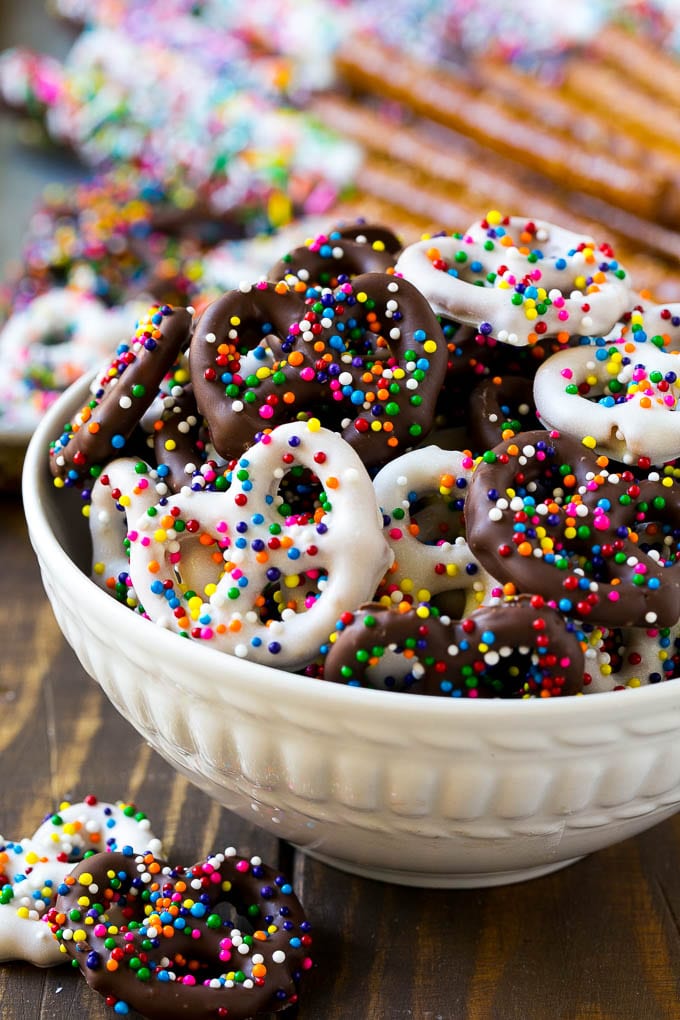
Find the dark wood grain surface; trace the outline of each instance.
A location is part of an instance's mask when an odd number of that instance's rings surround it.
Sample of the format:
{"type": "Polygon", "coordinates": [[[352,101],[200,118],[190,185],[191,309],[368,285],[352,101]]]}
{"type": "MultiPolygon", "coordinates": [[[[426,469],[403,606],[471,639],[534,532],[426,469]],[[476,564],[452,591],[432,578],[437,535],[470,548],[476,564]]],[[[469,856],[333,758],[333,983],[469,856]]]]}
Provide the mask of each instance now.
{"type": "MultiPolygon", "coordinates": [[[[111,706],[65,644],[44,595],[17,493],[0,496],[0,831],[8,839],[31,835],[44,814],[64,799],[79,799],[91,792],[103,799],[133,799],[151,818],[172,859],[186,864],[230,843],[288,870],[314,924],[316,965],[302,989],[300,1005],[285,1020],[602,1020],[680,1019],[680,816],[551,876],[520,885],[485,890],[453,891],[411,890],[354,878],[316,863],[223,810],[177,775],[111,706]]],[[[4,1020],[109,1020],[114,1015],[70,968],[41,969],[15,962],[0,965],[0,1017],[4,1020]]],[[[0,119],[0,263],[17,254],[21,236],[40,186],[51,177],[76,173],[70,160],[27,147],[15,124],[7,118],[0,119]]],[[[0,1],[0,46],[21,40],[63,51],[68,38],[47,23],[40,2],[0,1]]]]}

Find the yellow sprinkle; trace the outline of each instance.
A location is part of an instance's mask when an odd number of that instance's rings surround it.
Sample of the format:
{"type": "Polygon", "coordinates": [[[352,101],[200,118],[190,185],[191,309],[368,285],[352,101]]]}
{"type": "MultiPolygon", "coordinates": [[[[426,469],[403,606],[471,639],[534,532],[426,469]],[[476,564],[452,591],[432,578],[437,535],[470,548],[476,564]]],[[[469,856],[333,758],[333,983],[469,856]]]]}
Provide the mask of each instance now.
{"type": "Polygon", "coordinates": [[[494,209],[489,211],[486,216],[486,220],[490,226],[494,226],[498,225],[502,222],[503,216],[499,211],[494,209]]]}
{"type": "Polygon", "coordinates": [[[321,421],[317,418],[312,418],[307,422],[307,426],[310,432],[318,432],[321,428],[321,421]]]}
{"type": "Polygon", "coordinates": [[[592,449],[596,447],[596,441],[594,437],[589,435],[582,438],[582,444],[589,449],[592,449]]]}

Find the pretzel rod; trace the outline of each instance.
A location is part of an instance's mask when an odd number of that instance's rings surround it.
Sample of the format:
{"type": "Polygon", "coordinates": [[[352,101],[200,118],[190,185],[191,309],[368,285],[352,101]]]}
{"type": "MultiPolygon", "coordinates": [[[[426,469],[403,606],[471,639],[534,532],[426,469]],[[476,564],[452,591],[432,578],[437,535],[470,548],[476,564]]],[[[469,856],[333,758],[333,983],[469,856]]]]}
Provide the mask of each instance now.
{"type": "MultiPolygon", "coordinates": [[[[565,66],[564,91],[577,101],[598,109],[603,114],[619,122],[621,126],[635,136],[652,150],[670,153],[676,158],[680,157],[680,113],[676,103],[666,102],[658,97],[643,93],[618,71],[581,57],[570,60],[565,66]]],[[[671,216],[674,226],[678,221],[674,209],[671,216]]],[[[642,212],[642,204],[635,211],[642,212]]]]}
{"type": "Polygon", "coordinates": [[[680,222],[680,212],[667,186],[643,176],[604,154],[595,155],[545,131],[512,110],[475,93],[473,89],[452,73],[439,68],[435,71],[417,60],[401,55],[397,60],[392,50],[368,38],[356,37],[340,48],[336,56],[338,71],[352,86],[404,103],[412,110],[471,137],[497,152],[516,159],[532,169],[541,171],[554,182],[601,197],[649,219],[655,219],[674,224],[680,222]]]}
{"type": "Polygon", "coordinates": [[[357,184],[360,189],[372,195],[387,195],[391,202],[429,221],[437,231],[445,228],[448,223],[452,229],[462,229],[478,214],[478,206],[471,200],[462,202],[451,198],[448,190],[443,188],[435,189],[431,180],[426,180],[423,175],[415,171],[406,174],[394,168],[390,162],[369,156],[357,172],[357,184]]]}
{"type": "MultiPolygon", "coordinates": [[[[322,95],[312,101],[312,110],[342,133],[376,154],[385,157],[398,165],[414,168],[436,181],[444,182],[455,189],[455,193],[471,193],[470,206],[486,206],[495,195],[494,201],[505,208],[525,204],[527,189],[516,182],[526,173],[523,168],[470,145],[468,140],[452,132],[438,138],[439,127],[420,121],[414,124],[387,121],[378,110],[336,96],[322,95]]],[[[539,180],[531,181],[532,207],[535,193],[540,187],[539,180]]],[[[568,216],[568,210],[559,208],[561,217],[568,216]]]]}
{"type": "Polygon", "coordinates": [[[662,188],[669,179],[677,182],[680,178],[680,159],[665,152],[653,151],[636,136],[620,128],[618,121],[588,104],[575,100],[557,85],[553,86],[535,74],[524,72],[511,64],[486,61],[477,63],[471,71],[473,81],[488,93],[498,96],[553,133],[559,133],[569,145],[577,144],[588,151],[605,153],[638,172],[643,169],[646,177],[652,176],[662,188]]]}
{"type": "MultiPolygon", "coordinates": [[[[464,230],[479,211],[479,197],[467,196],[456,201],[452,200],[448,188],[416,171],[402,172],[388,160],[370,155],[357,173],[357,185],[360,191],[371,196],[386,196],[397,208],[397,217],[403,215],[402,210],[408,210],[407,216],[416,215],[426,223],[424,234],[444,230],[464,230]]],[[[647,254],[640,255],[632,241],[621,237],[616,239],[618,256],[634,278],[644,281],[646,288],[660,300],[670,300],[677,296],[677,268],[647,254]]],[[[564,221],[569,228],[599,237],[612,241],[612,232],[605,224],[579,221],[572,215],[565,214],[564,221]]],[[[532,194],[527,192],[517,210],[520,215],[530,203],[534,212],[539,206],[539,202],[534,203],[532,194]]],[[[540,205],[540,218],[544,215],[547,208],[540,205]]]]}
{"type": "Polygon", "coordinates": [[[590,42],[588,49],[595,59],[615,69],[625,76],[626,81],[634,81],[642,88],[654,96],[660,96],[676,107],[680,88],[680,68],[677,59],[665,52],[644,35],[630,31],[624,27],[609,23],[590,42]]]}
{"type": "Polygon", "coordinates": [[[369,107],[326,95],[317,98],[311,108],[326,122],[379,156],[401,165],[415,168],[423,177],[422,185],[427,191],[444,182],[454,188],[457,200],[465,195],[463,204],[472,208],[499,206],[521,212],[530,203],[535,215],[545,220],[561,222],[576,230],[600,236],[606,231],[608,239],[619,248],[638,248],[642,245],[665,257],[680,260],[680,237],[675,233],[589,198],[585,200],[570,195],[563,200],[540,179],[528,181],[517,165],[483,150],[454,135],[440,139],[424,124],[391,124],[369,107]]]}

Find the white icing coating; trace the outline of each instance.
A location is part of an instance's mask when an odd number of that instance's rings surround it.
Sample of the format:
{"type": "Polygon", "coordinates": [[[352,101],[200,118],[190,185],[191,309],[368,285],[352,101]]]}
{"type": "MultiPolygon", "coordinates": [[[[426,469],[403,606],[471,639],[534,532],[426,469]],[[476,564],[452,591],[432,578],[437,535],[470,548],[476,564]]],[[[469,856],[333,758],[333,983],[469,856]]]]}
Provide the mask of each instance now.
{"type": "Polygon", "coordinates": [[[651,340],[655,337],[661,337],[663,341],[663,349],[670,351],[680,349],[680,302],[657,304],[641,295],[637,295],[631,312],[626,318],[626,324],[622,326],[621,333],[635,340],[651,340]]]}
{"type": "Polygon", "coordinates": [[[677,403],[680,393],[678,351],[665,351],[649,341],[640,343],[624,339],[618,341],[603,341],[560,351],[548,358],[538,369],[534,383],[534,395],[538,416],[545,425],[575,438],[593,437],[599,450],[627,464],[636,464],[640,458],[649,458],[650,462],[658,465],[680,456],[680,416],[677,412],[677,403]],[[567,387],[575,387],[578,392],[567,392],[567,387]]]}
{"type": "Polygon", "coordinates": [[[546,337],[562,333],[585,335],[607,333],[632,304],[630,277],[610,258],[603,256],[592,239],[543,221],[510,216],[506,221],[488,214],[494,225],[486,220],[476,222],[461,237],[437,236],[406,246],[397,260],[396,271],[422,290],[436,313],[475,327],[504,342],[519,346],[530,344],[532,335],[546,337]]]}
{"type": "Polygon", "coordinates": [[[128,572],[128,559],[124,544],[130,523],[155,504],[167,493],[167,487],[147,464],[147,473],[140,474],[136,466],[145,463],[133,458],[118,458],[107,465],[105,470],[96,480],[92,488],[89,522],[92,545],[92,579],[101,587],[107,590],[109,580],[128,572]],[[118,497],[114,499],[113,492],[121,492],[118,497]]]}
{"type": "Polygon", "coordinates": [[[371,479],[357,454],[338,434],[309,423],[296,422],[279,426],[248,450],[237,463],[227,492],[184,491],[169,498],[154,518],[144,514],[134,522],[130,539],[130,572],[136,592],[148,615],[158,624],[202,641],[229,653],[289,669],[301,668],[313,659],[343,611],[371,598],[393,556],[382,534],[381,519],[371,479]],[[324,503],[312,516],[285,518],[278,514],[280,481],[295,463],[313,469],[325,492],[324,503]],[[262,593],[275,587],[296,589],[307,576],[314,591],[303,613],[289,607],[265,624],[260,616],[262,593]],[[183,623],[175,613],[180,605],[186,612],[183,623]],[[206,567],[211,570],[210,585],[205,582],[206,567]],[[174,528],[176,513],[183,528],[174,528]]]}
{"type": "Polygon", "coordinates": [[[138,852],[149,850],[159,856],[162,852],[162,842],[152,834],[149,820],[145,817],[136,817],[136,808],[121,801],[111,804],[88,797],[88,801],[61,805],[55,813],[47,816],[32,836],[16,842],[0,837],[0,889],[4,897],[0,905],[0,961],[22,959],[39,966],[50,966],[64,962],[64,957],[49,927],[42,919],[54,903],[60,883],[87,851],[119,850],[128,845],[138,852]]]}
{"type": "Polygon", "coordinates": [[[436,539],[437,532],[444,535],[451,526],[456,525],[455,512],[447,508],[447,501],[464,500],[472,469],[463,465],[469,458],[459,451],[430,446],[409,452],[385,465],[375,477],[374,486],[384,519],[384,534],[393,551],[395,559],[386,581],[413,595],[415,601],[430,601],[431,597],[445,591],[471,589],[481,569],[463,534],[436,539]]]}

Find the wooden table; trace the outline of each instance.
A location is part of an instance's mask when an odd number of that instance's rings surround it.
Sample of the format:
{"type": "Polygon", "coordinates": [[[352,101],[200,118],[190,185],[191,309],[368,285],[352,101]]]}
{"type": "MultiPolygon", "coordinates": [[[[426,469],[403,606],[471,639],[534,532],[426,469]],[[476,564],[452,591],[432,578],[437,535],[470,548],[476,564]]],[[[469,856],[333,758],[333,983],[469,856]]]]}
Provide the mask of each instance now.
{"type": "MultiPolygon", "coordinates": [[[[303,986],[300,1005],[286,1014],[287,1020],[498,1020],[678,1020],[680,1010],[680,817],[549,877],[506,888],[444,892],[405,889],[354,878],[315,862],[221,809],[177,774],[128,725],[84,672],[62,638],[42,590],[37,565],[27,539],[19,493],[0,495],[0,648],[0,830],[7,839],[30,835],[43,817],[64,799],[78,800],[91,792],[103,800],[130,799],[147,812],[173,860],[187,863],[231,843],[288,871],[314,925],[316,965],[303,986]]],[[[110,1020],[113,1013],[70,967],[43,970],[21,963],[0,965],[0,1017],[4,1020],[110,1020]]],[[[0,121],[0,262],[19,251],[20,236],[41,182],[74,172],[68,161],[25,149],[8,120],[0,121]]],[[[0,44],[30,40],[64,50],[65,39],[31,14],[41,10],[39,2],[0,2],[0,44]]]]}

